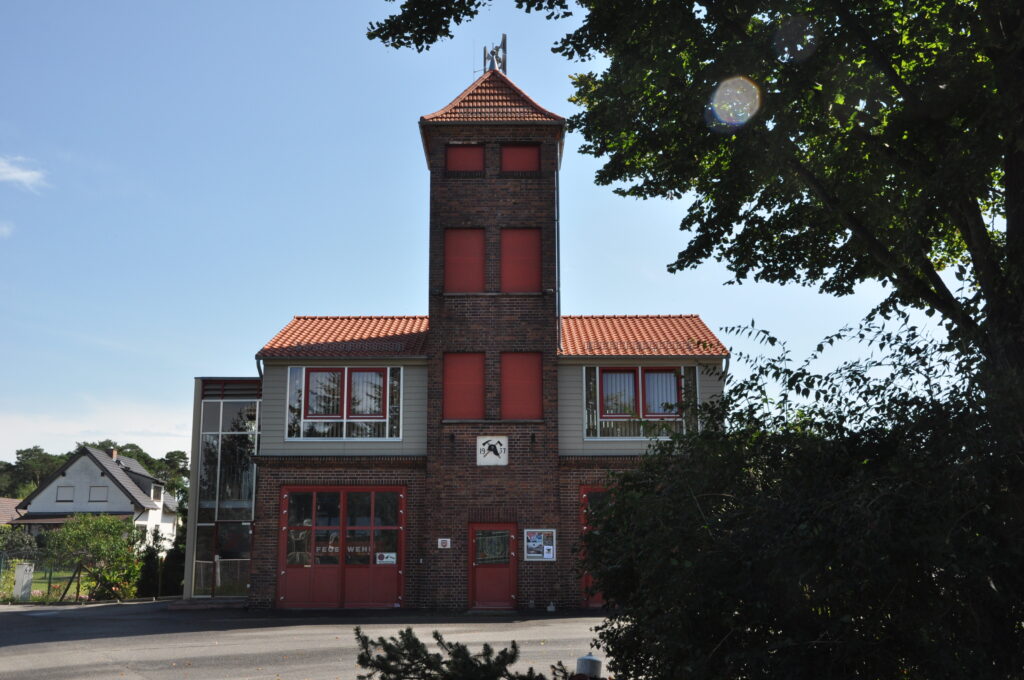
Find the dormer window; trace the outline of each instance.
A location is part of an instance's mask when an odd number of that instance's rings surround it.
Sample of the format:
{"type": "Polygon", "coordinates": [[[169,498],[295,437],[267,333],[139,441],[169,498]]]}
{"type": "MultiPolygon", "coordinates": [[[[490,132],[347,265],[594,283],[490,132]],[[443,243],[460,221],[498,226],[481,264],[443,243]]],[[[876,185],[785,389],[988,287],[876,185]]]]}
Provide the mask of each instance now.
{"type": "Polygon", "coordinates": [[[162,502],[163,494],[163,486],[154,484],[152,487],[151,494],[153,500],[157,502],[162,502]]]}
{"type": "Polygon", "coordinates": [[[697,369],[695,365],[676,367],[645,367],[639,366],[587,367],[583,370],[586,400],[585,437],[646,438],[652,436],[663,436],[672,432],[692,431],[698,426],[694,407],[698,402],[697,369]]]}
{"type": "Polygon", "coordinates": [[[319,438],[336,439],[360,438],[365,439],[399,439],[401,435],[401,367],[309,367],[291,366],[288,375],[287,439],[319,438]]]}

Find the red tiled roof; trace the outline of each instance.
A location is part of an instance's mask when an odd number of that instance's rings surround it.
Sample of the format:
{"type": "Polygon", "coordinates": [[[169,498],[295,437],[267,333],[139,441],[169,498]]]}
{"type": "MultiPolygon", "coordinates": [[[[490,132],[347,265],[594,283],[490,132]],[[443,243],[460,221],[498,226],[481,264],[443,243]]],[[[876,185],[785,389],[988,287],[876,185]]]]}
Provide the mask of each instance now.
{"type": "Polygon", "coordinates": [[[296,316],[256,354],[257,358],[309,358],[419,356],[424,355],[428,322],[427,316],[296,316]]]}
{"type": "Polygon", "coordinates": [[[695,356],[724,357],[730,355],[727,349],[697,315],[658,315],[654,316],[565,316],[561,318],[562,338],[561,356],[695,356]]]}
{"type": "MultiPolygon", "coordinates": [[[[316,358],[421,356],[425,354],[428,323],[427,316],[296,316],[257,354],[257,358],[316,358]]],[[[562,336],[561,356],[697,356],[720,357],[728,356],[729,352],[697,315],[664,315],[660,316],[566,316],[561,318],[562,336]]]]}
{"type": "Polygon", "coordinates": [[[499,70],[488,70],[449,104],[437,112],[420,117],[422,122],[498,122],[515,121],[564,123],[565,119],[545,109],[536,103],[499,70]]]}

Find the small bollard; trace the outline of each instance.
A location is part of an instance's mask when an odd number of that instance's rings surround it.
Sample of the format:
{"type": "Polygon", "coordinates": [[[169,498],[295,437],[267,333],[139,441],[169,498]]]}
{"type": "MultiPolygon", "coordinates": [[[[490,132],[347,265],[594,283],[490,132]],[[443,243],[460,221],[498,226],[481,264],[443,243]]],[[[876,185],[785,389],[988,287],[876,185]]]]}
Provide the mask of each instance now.
{"type": "Polygon", "coordinates": [[[577,659],[576,672],[576,676],[582,676],[589,678],[600,679],[602,670],[602,661],[589,653],[577,659]]]}

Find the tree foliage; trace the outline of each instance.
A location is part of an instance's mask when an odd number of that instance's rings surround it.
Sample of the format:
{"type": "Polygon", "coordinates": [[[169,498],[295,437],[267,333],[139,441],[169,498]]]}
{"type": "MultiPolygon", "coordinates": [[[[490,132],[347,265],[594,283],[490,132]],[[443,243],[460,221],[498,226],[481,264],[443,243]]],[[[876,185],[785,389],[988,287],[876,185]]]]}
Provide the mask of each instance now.
{"type": "MultiPolygon", "coordinates": [[[[677,271],[713,258],[726,261],[735,278],[813,285],[828,293],[848,295],[858,282],[876,278],[892,288],[882,311],[911,306],[942,314],[955,342],[976,348],[985,356],[985,388],[991,401],[1016,414],[1024,407],[1024,5],[1017,0],[917,0],[899,3],[858,0],[737,0],[733,2],[650,2],[646,0],[516,0],[518,8],[546,11],[553,18],[582,12],[582,23],[553,48],[570,59],[608,58],[604,70],[577,74],[573,100],[584,108],[570,120],[586,141],[582,152],[606,159],[596,181],[636,197],[694,197],[680,225],[690,239],[668,268],[677,271]]],[[[406,0],[397,13],[370,26],[369,36],[392,46],[425,49],[492,2],[406,0]]],[[[1024,440],[1024,429],[1017,418],[1011,435],[1024,440]]]]}
{"type": "MultiPolygon", "coordinates": [[[[545,676],[534,672],[532,668],[523,673],[509,670],[519,659],[518,645],[513,641],[510,648],[503,649],[496,653],[490,645],[484,644],[481,653],[473,654],[465,644],[447,642],[437,630],[432,635],[442,653],[430,652],[410,627],[400,631],[398,637],[371,639],[357,626],[355,633],[360,650],[356,661],[361,667],[369,670],[369,674],[356,676],[361,680],[545,680],[545,676]]],[[[563,680],[569,676],[560,662],[553,670],[553,680],[563,680]]]]}
{"type": "Polygon", "coordinates": [[[73,515],[61,528],[47,534],[46,549],[56,561],[69,565],[81,565],[82,569],[97,582],[97,594],[120,599],[134,596],[136,584],[139,577],[145,540],[145,532],[130,521],[107,515],[83,515],[73,515]]]}
{"type": "Polygon", "coordinates": [[[908,328],[898,333],[861,329],[870,341],[891,346],[882,357],[853,362],[821,377],[783,354],[756,363],[750,380],[733,388],[729,400],[704,415],[710,424],[728,410],[726,426],[665,442],[634,471],[621,474],[608,502],[588,520],[597,529],[585,537],[586,565],[612,608],[598,635],[617,678],[860,678],[902,680],[945,678],[1016,678],[1024,664],[1024,466],[1013,464],[984,410],[982,396],[962,358],[942,354],[908,328]]]}

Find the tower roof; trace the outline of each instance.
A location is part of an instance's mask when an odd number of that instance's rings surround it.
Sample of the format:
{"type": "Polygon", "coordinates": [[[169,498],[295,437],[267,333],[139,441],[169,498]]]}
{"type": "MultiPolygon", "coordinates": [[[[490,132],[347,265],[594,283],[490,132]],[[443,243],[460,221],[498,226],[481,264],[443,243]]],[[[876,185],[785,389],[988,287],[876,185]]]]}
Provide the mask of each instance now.
{"type": "Polygon", "coordinates": [[[543,108],[528,96],[501,71],[494,69],[487,71],[482,75],[448,105],[438,111],[421,117],[421,123],[490,123],[519,122],[546,123],[564,125],[565,119],[543,108]]]}

